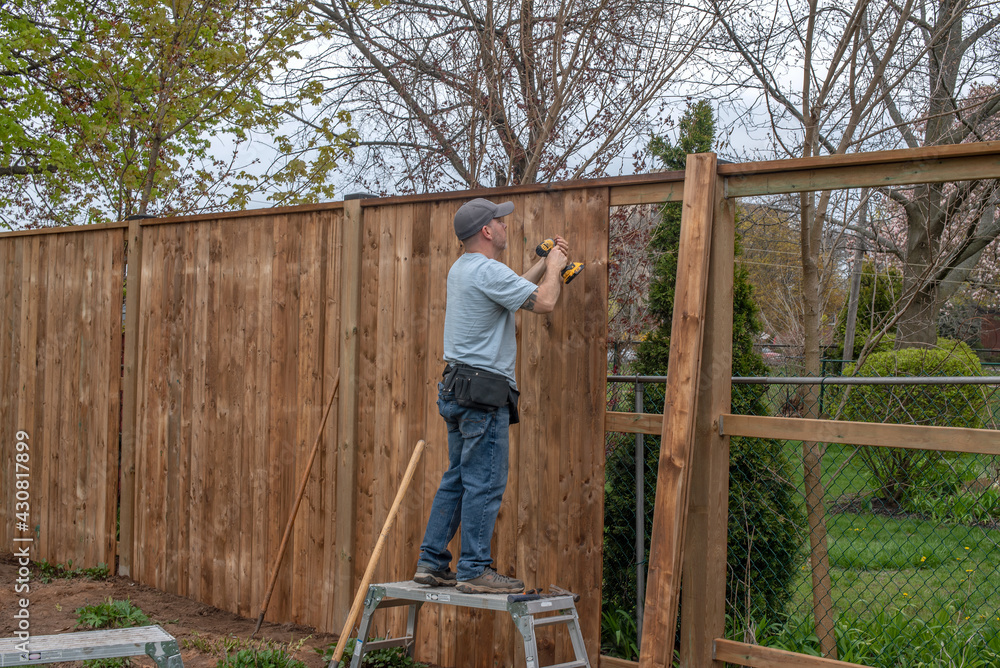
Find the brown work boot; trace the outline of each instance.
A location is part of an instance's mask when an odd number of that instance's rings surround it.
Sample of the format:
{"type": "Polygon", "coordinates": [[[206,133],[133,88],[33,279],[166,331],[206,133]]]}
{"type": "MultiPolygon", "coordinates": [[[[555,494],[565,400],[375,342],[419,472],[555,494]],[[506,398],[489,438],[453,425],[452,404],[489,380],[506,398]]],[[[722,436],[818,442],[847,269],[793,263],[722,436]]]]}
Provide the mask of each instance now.
{"type": "Polygon", "coordinates": [[[499,593],[516,594],[524,591],[524,583],[518,579],[500,574],[491,567],[487,567],[481,575],[471,580],[459,581],[456,586],[457,591],[469,594],[488,594],[499,593]]]}
{"type": "Polygon", "coordinates": [[[419,584],[434,586],[454,586],[456,582],[456,576],[454,572],[447,568],[440,570],[434,570],[427,566],[422,565],[418,565],[414,576],[413,581],[419,584]]]}

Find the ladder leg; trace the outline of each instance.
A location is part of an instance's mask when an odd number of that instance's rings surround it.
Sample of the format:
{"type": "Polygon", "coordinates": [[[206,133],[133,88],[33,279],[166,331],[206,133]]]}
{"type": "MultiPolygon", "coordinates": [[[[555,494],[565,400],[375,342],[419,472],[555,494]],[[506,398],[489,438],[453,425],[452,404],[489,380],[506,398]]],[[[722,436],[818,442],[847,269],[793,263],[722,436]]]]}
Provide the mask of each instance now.
{"type": "Polygon", "coordinates": [[[522,636],[524,643],[526,662],[526,668],[539,668],[537,649],[537,645],[534,630],[533,617],[529,614],[519,614],[512,612],[512,616],[522,636]]]}
{"type": "Polygon", "coordinates": [[[153,659],[159,668],[183,668],[183,664],[178,644],[175,639],[171,641],[147,643],[145,647],[146,654],[153,659]]]}
{"type": "Polygon", "coordinates": [[[408,607],[407,630],[407,634],[409,641],[405,649],[408,656],[413,659],[417,628],[418,614],[423,602],[415,602],[408,607]]]}
{"type": "MultiPolygon", "coordinates": [[[[373,613],[378,607],[385,596],[385,592],[384,588],[371,585],[365,601],[365,606],[359,627],[353,654],[350,664],[350,668],[360,668],[362,658],[364,651],[364,646],[367,641],[373,613]]],[[[341,638],[340,642],[347,642],[348,638],[341,638]]],[[[338,668],[332,665],[327,668],[338,668]]]]}
{"type": "Polygon", "coordinates": [[[576,661],[583,661],[588,668],[590,668],[589,658],[586,649],[579,623],[578,615],[574,605],[573,608],[562,612],[572,614],[572,619],[566,622],[575,655],[576,661]]]}

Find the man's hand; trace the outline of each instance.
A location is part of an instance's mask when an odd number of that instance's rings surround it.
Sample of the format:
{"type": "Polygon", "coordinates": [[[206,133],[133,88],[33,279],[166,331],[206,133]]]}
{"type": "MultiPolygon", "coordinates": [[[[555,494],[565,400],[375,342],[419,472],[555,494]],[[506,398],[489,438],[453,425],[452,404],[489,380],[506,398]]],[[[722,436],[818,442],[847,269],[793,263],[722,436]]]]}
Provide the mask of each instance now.
{"type": "Polygon", "coordinates": [[[557,239],[557,244],[549,253],[545,259],[546,263],[546,273],[553,271],[560,272],[566,265],[568,261],[568,245],[563,241],[561,246],[557,239]]]}
{"type": "Polygon", "coordinates": [[[567,257],[568,258],[570,254],[570,250],[568,244],[565,239],[559,236],[555,236],[554,239],[557,248],[560,248],[567,257]]]}
{"type": "MultiPolygon", "coordinates": [[[[562,283],[561,273],[568,261],[568,243],[560,237],[555,237],[556,244],[544,259],[544,273],[540,278],[539,286],[520,308],[540,314],[552,312],[560,294],[562,283]]],[[[534,267],[541,268],[541,262],[534,267]]]]}
{"type": "MultiPolygon", "coordinates": [[[[533,283],[540,284],[546,272],[547,264],[547,257],[538,258],[536,262],[525,272],[521,276],[533,283]]],[[[555,246],[550,250],[550,254],[557,249],[561,250],[568,258],[569,252],[569,246],[565,239],[556,235],[553,239],[555,246]]],[[[521,307],[527,310],[533,310],[526,307],[521,307]]]]}

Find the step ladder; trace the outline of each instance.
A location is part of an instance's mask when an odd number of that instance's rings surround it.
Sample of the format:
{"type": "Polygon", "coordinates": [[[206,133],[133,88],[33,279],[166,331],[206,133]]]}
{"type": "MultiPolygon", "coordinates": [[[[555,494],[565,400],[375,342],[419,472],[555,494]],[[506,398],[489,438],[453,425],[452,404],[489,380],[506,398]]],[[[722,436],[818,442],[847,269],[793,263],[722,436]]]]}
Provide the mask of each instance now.
{"type": "MultiPolygon", "coordinates": [[[[529,595],[487,594],[463,594],[450,587],[433,587],[407,581],[369,585],[350,668],[360,668],[362,657],[367,652],[389,647],[403,647],[407,654],[412,657],[417,627],[418,612],[424,603],[433,603],[463,607],[505,611],[510,614],[524,641],[526,668],[539,668],[535,628],[548,625],[565,624],[568,630],[575,656],[573,661],[550,665],[543,668],[590,668],[572,592],[562,595],[541,597],[529,595]],[[398,638],[370,641],[368,637],[372,616],[376,610],[408,605],[406,636],[398,638]]],[[[328,668],[337,668],[331,664],[328,668]]]]}
{"type": "Polygon", "coordinates": [[[0,666],[24,666],[40,664],[147,655],[155,661],[158,668],[184,668],[178,645],[174,637],[157,625],[149,626],[88,631],[50,635],[31,636],[26,643],[15,637],[0,639],[0,666]]]}

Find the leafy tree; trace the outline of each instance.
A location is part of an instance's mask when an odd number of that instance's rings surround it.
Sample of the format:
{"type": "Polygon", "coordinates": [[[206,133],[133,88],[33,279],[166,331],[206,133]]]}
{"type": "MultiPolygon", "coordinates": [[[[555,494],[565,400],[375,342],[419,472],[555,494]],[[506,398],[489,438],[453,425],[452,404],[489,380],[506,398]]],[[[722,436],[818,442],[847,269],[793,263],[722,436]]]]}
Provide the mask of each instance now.
{"type": "MultiPolygon", "coordinates": [[[[760,120],[781,155],[800,157],[904,147],[928,147],[995,139],[1000,116],[1000,92],[992,82],[1000,63],[1000,18],[994,3],[979,4],[956,0],[916,0],[904,3],[855,3],[850,5],[824,0],[775,6],[758,0],[741,0],[738,8],[720,5],[716,14],[730,40],[716,51],[714,62],[725,77],[734,71],[746,71],[739,98],[760,101],[763,114],[747,113],[740,118],[760,120]],[[787,68],[801,64],[801,77],[786,76],[787,68]],[[759,87],[761,97],[745,95],[749,86],[759,87]]],[[[851,228],[896,255],[901,259],[904,286],[896,346],[934,345],[939,308],[969,276],[984,250],[1000,233],[1000,219],[992,211],[997,201],[996,182],[968,182],[879,189],[903,211],[902,234],[890,241],[872,229],[851,228]]],[[[805,317],[815,319],[815,286],[808,274],[816,272],[815,244],[828,217],[829,193],[801,195],[805,317]]],[[[819,342],[811,340],[813,327],[806,325],[807,370],[819,373],[819,342]]]]}
{"type": "MultiPolygon", "coordinates": [[[[757,0],[741,0],[738,7],[717,5],[716,16],[728,39],[717,48],[712,62],[723,77],[739,71],[742,85],[736,87],[741,101],[751,98],[754,109],[741,116],[751,124],[760,120],[779,156],[808,158],[873,148],[900,128],[911,128],[906,121],[884,122],[892,115],[887,108],[909,106],[910,123],[930,125],[924,104],[910,105],[912,89],[904,92],[901,82],[921,75],[936,57],[949,68],[962,66],[950,61],[963,36],[956,41],[944,25],[968,8],[979,16],[977,30],[991,31],[992,20],[960,0],[918,0],[901,4],[859,2],[847,5],[830,0],[775,4],[757,0]],[[930,27],[939,5],[944,14],[954,11],[941,25],[930,27]],[[747,88],[757,88],[760,96],[746,96],[747,88]]],[[[827,191],[799,193],[793,204],[799,219],[799,253],[802,276],[800,293],[803,328],[803,373],[816,376],[821,374],[821,339],[823,327],[821,302],[825,239],[837,208],[838,195],[827,191]]],[[[823,657],[837,659],[826,534],[822,462],[824,445],[803,440],[803,471],[810,539],[814,618],[823,657]]],[[[804,389],[798,392],[804,418],[819,418],[820,403],[804,389]]],[[[845,199],[843,220],[849,219],[845,199]]]]}
{"type": "MultiPolygon", "coordinates": [[[[791,471],[778,443],[772,440],[733,438],[731,442],[727,597],[738,616],[764,614],[773,619],[782,615],[799,557],[801,513],[794,500],[794,488],[788,483],[791,471]]],[[[680,204],[667,204],[650,248],[656,258],[654,278],[650,290],[650,310],[657,318],[657,327],[640,346],[637,373],[644,375],[665,375],[667,370],[680,226],[680,204]]],[[[753,292],[745,269],[738,264],[734,269],[734,306],[733,373],[737,375],[766,375],[765,362],[752,348],[760,332],[753,292]]],[[[632,564],[629,546],[634,545],[634,527],[613,521],[609,513],[622,513],[632,499],[632,477],[625,468],[627,458],[615,458],[609,461],[606,523],[612,539],[605,539],[605,563],[632,564]]],[[[711,150],[714,137],[714,121],[711,105],[703,100],[690,106],[680,123],[680,139],[676,146],[658,138],[650,146],[668,169],[683,168],[687,153],[711,150]]],[[[733,412],[765,415],[761,386],[734,387],[733,412]]],[[[654,498],[660,439],[648,438],[645,484],[649,498],[654,498]]],[[[625,598],[606,592],[606,608],[626,606],[625,598]]],[[[661,397],[647,397],[646,411],[657,412],[663,408],[661,397]]]]}
{"type": "MultiPolygon", "coordinates": [[[[6,222],[29,220],[32,225],[111,221],[135,214],[160,215],[244,206],[261,181],[239,164],[237,157],[253,132],[273,133],[295,102],[275,106],[264,98],[263,88],[290,63],[308,25],[299,20],[303,4],[266,0],[166,2],[162,0],[138,0],[122,3],[105,0],[18,0],[0,6],[0,62],[3,68],[0,93],[15,112],[0,127],[0,163],[11,167],[0,181],[0,214],[6,222]],[[222,148],[228,140],[235,148],[222,148]]],[[[265,183],[280,192],[291,188],[307,170],[301,162],[290,158],[265,183]]],[[[325,143],[342,153],[350,136],[335,131],[336,116],[323,129],[325,143]]],[[[316,186],[322,194],[331,194],[324,178],[316,186]]],[[[315,88],[304,88],[297,96],[315,95],[315,88]]]]}
{"type": "Polygon", "coordinates": [[[68,10],[68,3],[61,0],[45,3],[28,0],[13,0],[0,4],[0,100],[3,104],[3,116],[0,122],[0,178],[23,177],[64,169],[72,162],[71,153],[63,138],[54,130],[69,123],[73,118],[70,106],[60,104],[61,99],[73,95],[72,85],[63,78],[51,76],[53,72],[66,67],[76,59],[75,51],[80,47],[82,36],[92,29],[92,21],[68,10]],[[59,21],[50,20],[50,15],[60,17],[59,21]]]}

